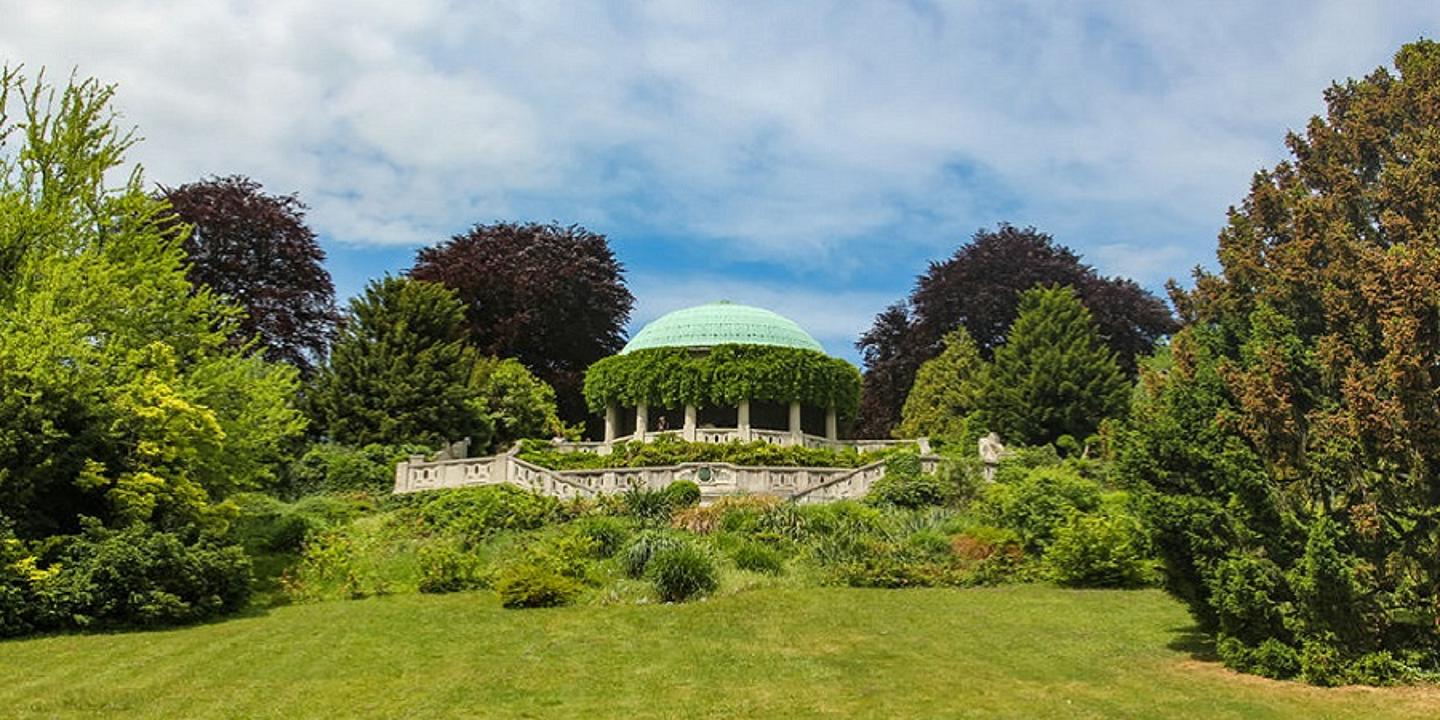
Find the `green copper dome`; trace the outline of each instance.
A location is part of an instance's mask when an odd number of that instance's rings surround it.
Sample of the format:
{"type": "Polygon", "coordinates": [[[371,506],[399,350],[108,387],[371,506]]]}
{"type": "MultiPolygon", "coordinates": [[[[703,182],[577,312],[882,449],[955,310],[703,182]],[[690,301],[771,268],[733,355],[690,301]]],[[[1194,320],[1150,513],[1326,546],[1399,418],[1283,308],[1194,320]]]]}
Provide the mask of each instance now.
{"type": "Polygon", "coordinates": [[[634,336],[622,350],[621,354],[639,350],[668,347],[711,347],[728,344],[779,346],[824,352],[823,347],[796,323],[776,313],[762,308],[721,301],[670,312],[649,323],[634,336]]]}

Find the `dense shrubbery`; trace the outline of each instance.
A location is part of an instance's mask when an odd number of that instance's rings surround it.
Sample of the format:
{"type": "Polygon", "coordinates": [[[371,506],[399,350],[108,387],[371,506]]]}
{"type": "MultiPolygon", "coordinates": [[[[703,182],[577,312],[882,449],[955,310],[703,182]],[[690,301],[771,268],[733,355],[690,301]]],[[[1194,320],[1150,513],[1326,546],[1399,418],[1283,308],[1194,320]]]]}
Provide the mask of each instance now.
{"type": "Polygon", "coordinates": [[[468,544],[474,544],[497,532],[504,530],[521,530],[538,528],[559,518],[561,506],[556,499],[526,492],[510,486],[502,485],[460,489],[437,493],[418,508],[419,519],[427,526],[435,530],[456,536],[468,544]]]}
{"type": "Polygon", "coordinates": [[[1107,490],[1096,461],[1061,460],[1055,450],[1019,450],[1006,460],[996,483],[980,490],[975,467],[946,464],[937,473],[923,473],[915,453],[893,453],[886,477],[868,500],[802,505],[764,496],[729,496],[700,506],[698,486],[678,482],[660,491],[640,488],[594,500],[564,503],[504,486],[439,491],[390,501],[395,510],[338,528],[311,530],[301,562],[288,578],[291,596],[300,599],[357,596],[400,591],[447,592],[491,586],[509,607],[523,607],[647,597],[675,601],[718,591],[726,582],[763,583],[782,573],[798,582],[884,587],[988,584],[1044,579],[1080,586],[1131,586],[1149,581],[1148,548],[1121,493],[1107,490]],[[750,571],[745,581],[725,581],[729,569],[750,571]],[[644,579],[654,588],[647,592],[631,582],[644,579]]]}
{"type": "Polygon", "coordinates": [[[336,444],[315,444],[291,465],[286,475],[284,489],[287,495],[295,497],[318,493],[355,492],[388,493],[394,488],[395,466],[412,455],[429,453],[428,449],[419,445],[403,445],[395,446],[372,444],[357,448],[336,444]]]}
{"type": "Polygon", "coordinates": [[[1085,587],[1133,587],[1145,584],[1150,580],[1150,563],[1142,528],[1134,515],[1104,512],[1089,514],[1073,513],[1055,529],[1053,542],[1045,551],[1045,560],[1053,578],[1060,584],[1085,587]]]}
{"type": "Polygon", "coordinates": [[[17,539],[0,535],[0,635],[16,635],[55,630],[175,624],[198,621],[239,609],[250,597],[250,562],[240,547],[219,545],[212,541],[188,539],[138,524],[124,530],[108,530],[94,523],[79,535],[52,538],[38,554],[28,554],[17,539]]]}
{"type": "Polygon", "coordinates": [[[547,468],[559,470],[665,466],[695,462],[727,463],[754,466],[857,467],[884,459],[890,451],[860,453],[851,448],[839,450],[796,446],[779,446],[761,441],[718,443],[688,442],[672,436],[663,436],[646,443],[628,442],[616,443],[612,453],[604,456],[587,452],[559,452],[545,442],[531,441],[522,443],[519,458],[547,468]]]}
{"type": "Polygon", "coordinates": [[[867,499],[876,503],[908,508],[917,508],[946,504],[956,497],[956,486],[932,473],[922,473],[920,458],[914,451],[894,453],[886,459],[886,475],[873,486],[867,499]]]}
{"type": "Polygon", "coordinates": [[[313,533],[354,519],[373,507],[371,503],[324,495],[309,496],[293,503],[287,503],[266,495],[255,493],[244,493],[231,498],[238,510],[232,529],[234,538],[251,554],[297,552],[307,537],[313,533]]]}

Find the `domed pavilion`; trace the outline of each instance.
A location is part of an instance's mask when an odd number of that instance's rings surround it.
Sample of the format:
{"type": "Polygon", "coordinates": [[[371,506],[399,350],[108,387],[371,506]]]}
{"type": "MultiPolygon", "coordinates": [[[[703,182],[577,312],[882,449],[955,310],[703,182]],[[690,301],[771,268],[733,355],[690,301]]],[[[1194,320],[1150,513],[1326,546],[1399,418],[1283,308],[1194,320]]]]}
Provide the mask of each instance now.
{"type": "Polygon", "coordinates": [[[837,444],[842,424],[853,418],[859,403],[860,373],[850,362],[828,356],[821,345],[795,322],[764,308],[722,301],[673,311],[649,323],[616,355],[597,362],[586,372],[585,395],[592,411],[605,414],[604,443],[626,440],[647,441],[663,434],[675,434],[692,441],[713,442],[763,440],[774,444],[820,446],[837,444]]]}

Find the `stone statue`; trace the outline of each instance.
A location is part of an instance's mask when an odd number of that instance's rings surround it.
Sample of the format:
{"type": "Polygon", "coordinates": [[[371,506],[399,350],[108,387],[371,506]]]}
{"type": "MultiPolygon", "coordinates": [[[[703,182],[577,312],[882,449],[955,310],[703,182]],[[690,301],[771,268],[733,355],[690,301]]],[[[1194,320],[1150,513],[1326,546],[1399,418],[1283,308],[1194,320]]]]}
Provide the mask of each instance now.
{"type": "Polygon", "coordinates": [[[435,460],[439,461],[459,459],[463,459],[468,457],[468,449],[471,443],[471,438],[467,437],[456,442],[448,444],[437,453],[435,460]]]}
{"type": "Polygon", "coordinates": [[[979,440],[978,449],[981,460],[984,466],[983,471],[984,479],[988,482],[993,481],[997,466],[1005,452],[1005,448],[996,432],[990,432],[979,440]]]}

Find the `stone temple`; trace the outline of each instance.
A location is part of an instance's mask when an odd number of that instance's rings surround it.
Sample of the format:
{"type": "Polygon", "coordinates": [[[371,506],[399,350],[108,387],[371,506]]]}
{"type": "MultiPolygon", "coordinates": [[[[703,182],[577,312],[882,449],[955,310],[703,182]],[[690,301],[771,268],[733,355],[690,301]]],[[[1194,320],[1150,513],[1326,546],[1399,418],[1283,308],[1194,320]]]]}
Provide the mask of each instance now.
{"type": "MultiPolygon", "coordinates": [[[[803,396],[806,380],[820,382],[824,379],[797,376],[792,396],[741,397],[732,404],[675,403],[669,407],[653,406],[643,400],[627,405],[609,398],[605,408],[605,441],[612,442],[619,438],[646,439],[665,432],[678,430],[686,440],[717,442],[761,440],[778,444],[838,445],[838,407],[807,404],[803,396]]],[[[794,322],[768,309],[722,301],[669,312],[642,328],[620,352],[621,356],[654,350],[681,348],[696,354],[707,354],[719,347],[785,348],[825,356],[823,346],[794,322]]]]}
{"type": "MultiPolygon", "coordinates": [[[[846,432],[858,408],[861,374],[850,362],[827,355],[822,345],[796,323],[768,309],[721,301],[678,310],[659,317],[639,330],[618,354],[595,363],[586,374],[585,395],[591,410],[604,417],[603,436],[583,442],[552,441],[556,450],[610,455],[618,443],[653,442],[665,436],[693,442],[762,442],[774,445],[869,451],[904,445],[917,446],[927,470],[936,463],[926,440],[854,439],[846,432]]],[[[805,503],[861,496],[885,473],[882,461],[855,468],[770,466],[749,467],[720,463],[685,463],[663,467],[556,470],[541,467],[517,457],[517,449],[484,458],[413,457],[396,468],[396,493],[436,488],[505,483],[563,498],[591,497],[638,487],[657,489],[682,479],[697,482],[706,500],[729,494],[769,494],[805,503]]]]}

